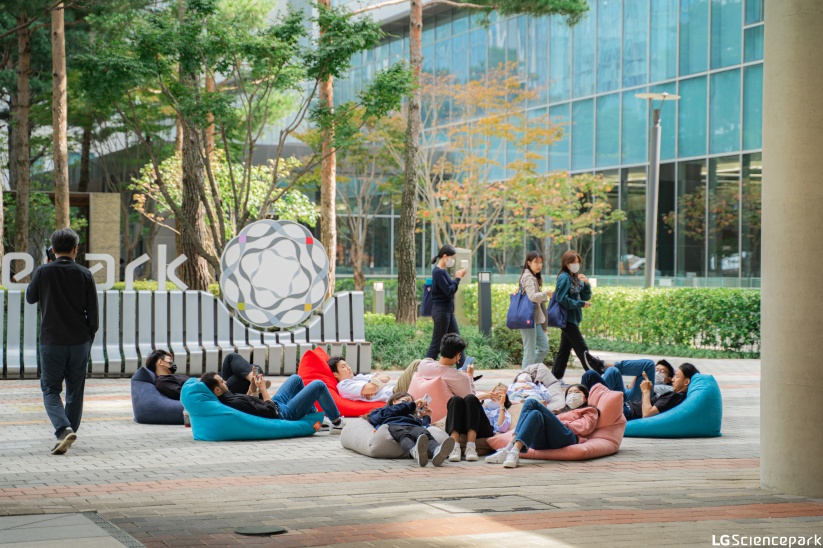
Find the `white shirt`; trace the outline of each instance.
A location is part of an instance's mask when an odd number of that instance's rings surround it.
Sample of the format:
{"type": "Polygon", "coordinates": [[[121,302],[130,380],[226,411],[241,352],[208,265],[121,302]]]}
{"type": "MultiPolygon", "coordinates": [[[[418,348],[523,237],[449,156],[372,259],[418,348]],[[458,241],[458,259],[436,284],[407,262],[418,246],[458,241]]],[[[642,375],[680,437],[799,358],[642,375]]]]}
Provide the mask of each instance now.
{"type": "Polygon", "coordinates": [[[359,374],[351,378],[342,380],[337,385],[338,393],[345,399],[356,401],[387,401],[394,391],[394,385],[386,385],[370,398],[363,397],[362,390],[366,384],[368,384],[374,375],[359,374]]]}

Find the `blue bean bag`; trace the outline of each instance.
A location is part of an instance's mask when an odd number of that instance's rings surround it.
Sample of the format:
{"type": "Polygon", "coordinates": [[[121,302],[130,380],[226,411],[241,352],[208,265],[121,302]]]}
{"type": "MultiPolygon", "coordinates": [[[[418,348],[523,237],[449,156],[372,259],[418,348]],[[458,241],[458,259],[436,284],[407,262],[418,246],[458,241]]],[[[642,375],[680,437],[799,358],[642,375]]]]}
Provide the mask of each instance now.
{"type": "Polygon", "coordinates": [[[144,367],[140,367],[131,378],[131,397],[135,422],[142,424],[152,424],[183,425],[183,405],[180,401],[171,399],[160,393],[155,386],[156,374],[144,367]]]}
{"type": "Polygon", "coordinates": [[[181,400],[190,417],[194,440],[210,441],[266,440],[307,436],[314,434],[322,425],[323,413],[312,413],[297,421],[264,418],[242,412],[222,404],[207,386],[193,377],[182,387],[181,400]]]}
{"type": "Polygon", "coordinates": [[[653,417],[628,421],[625,431],[625,437],[672,438],[721,437],[722,411],[722,398],[718,383],[712,375],[702,374],[697,374],[692,377],[689,385],[686,399],[679,405],[671,410],[653,417]]]}

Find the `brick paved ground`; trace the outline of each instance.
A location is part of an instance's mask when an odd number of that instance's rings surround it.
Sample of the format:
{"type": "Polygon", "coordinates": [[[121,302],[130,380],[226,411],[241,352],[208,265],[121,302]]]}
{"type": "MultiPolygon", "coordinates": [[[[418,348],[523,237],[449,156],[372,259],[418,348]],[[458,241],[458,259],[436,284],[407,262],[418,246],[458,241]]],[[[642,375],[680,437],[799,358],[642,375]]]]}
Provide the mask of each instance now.
{"type": "MultiPolygon", "coordinates": [[[[782,495],[759,488],[759,361],[690,360],[718,378],[724,395],[723,438],[700,440],[656,440],[626,439],[618,455],[581,464],[526,461],[514,471],[483,463],[448,463],[441,469],[413,467],[411,460],[374,460],[341,448],[338,437],[326,436],[265,442],[208,443],[192,441],[190,430],[181,427],[136,425],[132,420],[128,380],[88,380],[84,420],[78,440],[66,456],[48,455],[53,443],[37,381],[0,381],[0,515],[95,512],[148,546],[264,544],[274,546],[364,545],[385,546],[442,546],[549,545],[570,546],[711,545],[713,535],[823,535],[823,500],[782,495]],[[275,523],[289,528],[287,534],[269,538],[242,537],[232,532],[237,526],[275,523]]],[[[485,372],[478,386],[485,388],[512,377],[514,372],[485,372]]]]}

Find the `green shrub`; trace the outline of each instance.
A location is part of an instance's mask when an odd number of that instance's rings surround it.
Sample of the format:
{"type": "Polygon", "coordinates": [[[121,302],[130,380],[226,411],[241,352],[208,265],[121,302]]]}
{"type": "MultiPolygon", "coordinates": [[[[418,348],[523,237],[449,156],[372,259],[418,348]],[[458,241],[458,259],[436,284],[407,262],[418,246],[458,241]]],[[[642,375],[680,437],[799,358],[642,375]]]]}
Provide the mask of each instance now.
{"type": "MultiPolygon", "coordinates": [[[[592,307],[585,310],[581,331],[593,347],[592,341],[603,340],[625,343],[641,343],[638,349],[655,347],[715,350],[756,356],[760,349],[760,291],[747,289],[707,288],[658,288],[647,290],[638,288],[604,287],[593,290],[592,307]]],[[[494,284],[492,288],[492,320],[496,344],[511,347],[516,343],[514,337],[506,333],[505,318],[509,303],[509,295],[518,288],[512,284],[494,284]]],[[[472,323],[477,322],[477,284],[466,286],[465,313],[472,323]]],[[[550,344],[554,352],[559,341],[559,330],[550,329],[550,344]]]]}

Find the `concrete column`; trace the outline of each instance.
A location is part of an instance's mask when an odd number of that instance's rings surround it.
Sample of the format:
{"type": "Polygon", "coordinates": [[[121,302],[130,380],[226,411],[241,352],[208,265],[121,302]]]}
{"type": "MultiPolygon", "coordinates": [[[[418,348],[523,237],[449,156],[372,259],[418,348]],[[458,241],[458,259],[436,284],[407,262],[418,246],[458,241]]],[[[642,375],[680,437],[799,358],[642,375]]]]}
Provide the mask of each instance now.
{"type": "Polygon", "coordinates": [[[818,0],[782,0],[766,2],[763,128],[764,171],[762,201],[762,281],[761,486],[797,495],[823,497],[823,355],[823,301],[821,297],[823,274],[823,238],[820,231],[820,220],[823,215],[823,178],[820,158],[823,142],[823,58],[820,52],[820,34],[823,27],[823,11],[818,0]]]}
{"type": "MultiPolygon", "coordinates": [[[[115,268],[114,279],[119,282],[119,263],[121,256],[120,219],[120,205],[121,195],[117,193],[89,193],[89,253],[102,253],[111,255],[114,259],[115,268]]],[[[99,283],[105,282],[106,272],[102,270],[95,274],[95,280],[99,283]]]]}
{"type": "Polygon", "coordinates": [[[458,291],[455,295],[455,316],[459,326],[469,325],[470,320],[466,315],[464,311],[464,304],[465,300],[464,295],[465,287],[472,282],[472,263],[471,250],[463,248],[456,248],[457,253],[455,257],[455,265],[453,272],[466,267],[467,273],[461,281],[458,287],[458,291]]]}

